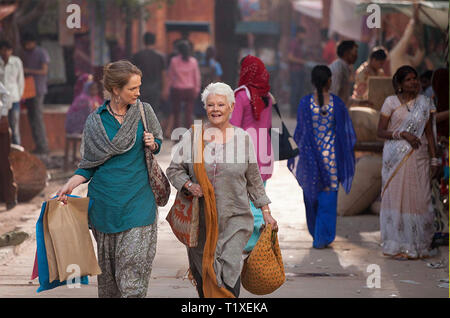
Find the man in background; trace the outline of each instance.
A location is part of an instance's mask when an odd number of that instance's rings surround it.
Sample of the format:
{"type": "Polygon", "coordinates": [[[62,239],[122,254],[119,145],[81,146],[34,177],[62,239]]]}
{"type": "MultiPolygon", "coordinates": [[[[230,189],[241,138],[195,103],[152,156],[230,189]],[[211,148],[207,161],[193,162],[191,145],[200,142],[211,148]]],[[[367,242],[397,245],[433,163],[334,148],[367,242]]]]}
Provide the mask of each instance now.
{"type": "Polygon", "coordinates": [[[12,133],[12,143],[19,145],[21,144],[20,131],[20,102],[24,89],[24,73],[22,61],[17,56],[13,56],[13,46],[7,41],[0,41],[0,81],[5,87],[10,94],[12,105],[11,109],[9,111],[8,118],[12,133]]]}
{"type": "Polygon", "coordinates": [[[376,76],[383,76],[385,75],[383,67],[387,59],[387,54],[385,49],[381,47],[375,47],[369,56],[369,60],[360,65],[356,72],[355,79],[355,83],[353,91],[352,100],[355,103],[361,106],[366,105],[371,106],[368,100],[369,89],[369,78],[376,76]]]}
{"type": "Polygon", "coordinates": [[[414,14],[407,25],[405,29],[401,38],[389,52],[390,67],[390,71],[391,75],[395,74],[398,68],[404,65],[408,65],[416,68],[422,63],[425,53],[425,51],[421,42],[416,35],[417,32],[420,32],[421,26],[418,16],[418,7],[416,3],[414,6],[414,14]]]}
{"type": "Polygon", "coordinates": [[[41,155],[46,155],[49,151],[43,115],[43,106],[45,96],[47,93],[47,82],[48,68],[50,61],[48,52],[43,48],[37,45],[37,39],[32,33],[26,33],[22,39],[24,48],[22,58],[24,68],[25,76],[32,76],[34,80],[36,89],[36,96],[25,100],[28,115],[28,119],[30,124],[35,146],[33,153],[41,155]]]}
{"type": "Polygon", "coordinates": [[[330,92],[340,97],[347,107],[351,106],[350,105],[350,97],[352,93],[353,71],[353,64],[356,62],[357,58],[358,47],[355,41],[347,40],[340,43],[337,48],[337,52],[338,58],[329,66],[332,73],[332,81],[331,85],[330,92]]]}
{"type": "Polygon", "coordinates": [[[155,35],[150,32],[144,33],[144,39],[145,49],[135,54],[132,58],[132,62],[143,72],[141,92],[141,100],[150,104],[159,114],[161,111],[161,98],[167,101],[168,93],[168,89],[166,81],[166,61],[164,55],[156,50],[154,46],[155,44],[155,35]]]}
{"type": "Polygon", "coordinates": [[[6,209],[9,210],[13,208],[17,205],[17,188],[14,182],[14,177],[9,158],[10,148],[11,144],[9,124],[8,121],[8,112],[12,104],[11,101],[11,97],[4,85],[0,81],[0,200],[6,203],[6,209]]]}
{"type": "Polygon", "coordinates": [[[294,116],[297,114],[297,108],[300,101],[304,94],[304,88],[305,84],[304,80],[307,76],[305,70],[305,62],[306,64],[305,55],[304,40],[306,35],[306,31],[303,27],[299,26],[296,31],[296,36],[291,42],[289,46],[288,59],[289,64],[290,80],[290,95],[291,115],[294,116]]]}
{"type": "Polygon", "coordinates": [[[430,98],[432,98],[434,94],[433,91],[432,85],[432,81],[433,71],[432,70],[428,70],[421,74],[419,78],[420,80],[422,90],[421,93],[422,94],[430,98]]]}

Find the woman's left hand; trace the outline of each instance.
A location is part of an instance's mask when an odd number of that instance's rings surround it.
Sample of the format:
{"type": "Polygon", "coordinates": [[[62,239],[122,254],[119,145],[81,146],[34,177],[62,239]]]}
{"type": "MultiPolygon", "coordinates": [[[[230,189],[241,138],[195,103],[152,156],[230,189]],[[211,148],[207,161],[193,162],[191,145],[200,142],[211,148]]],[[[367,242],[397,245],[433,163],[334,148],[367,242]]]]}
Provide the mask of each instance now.
{"type": "Polygon", "coordinates": [[[272,216],[270,213],[271,212],[263,212],[263,220],[264,218],[265,225],[270,224],[271,224],[273,232],[274,231],[278,231],[278,227],[277,222],[272,216]]]}
{"type": "Polygon", "coordinates": [[[143,138],[145,146],[150,148],[150,150],[154,151],[156,149],[157,145],[154,138],[153,134],[146,132],[144,132],[143,136],[144,136],[143,138]]]}

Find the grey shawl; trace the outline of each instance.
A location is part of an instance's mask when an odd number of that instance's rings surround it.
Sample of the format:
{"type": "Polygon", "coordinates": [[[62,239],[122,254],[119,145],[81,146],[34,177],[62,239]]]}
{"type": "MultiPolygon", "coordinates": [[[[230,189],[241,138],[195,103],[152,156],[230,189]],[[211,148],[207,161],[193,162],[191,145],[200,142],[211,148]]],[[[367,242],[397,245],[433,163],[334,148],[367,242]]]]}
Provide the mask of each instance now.
{"type": "MultiPolygon", "coordinates": [[[[124,118],[123,124],[113,139],[109,139],[98,112],[93,112],[88,116],[83,133],[81,148],[81,154],[82,158],[78,167],[84,169],[92,168],[101,165],[112,157],[118,155],[125,153],[135,146],[138,124],[141,119],[140,111],[138,105],[142,101],[138,100],[135,105],[131,105],[124,118]]],[[[151,106],[147,103],[143,103],[145,115],[149,132],[153,134],[155,138],[162,140],[163,138],[162,130],[158,120],[151,106]]]]}

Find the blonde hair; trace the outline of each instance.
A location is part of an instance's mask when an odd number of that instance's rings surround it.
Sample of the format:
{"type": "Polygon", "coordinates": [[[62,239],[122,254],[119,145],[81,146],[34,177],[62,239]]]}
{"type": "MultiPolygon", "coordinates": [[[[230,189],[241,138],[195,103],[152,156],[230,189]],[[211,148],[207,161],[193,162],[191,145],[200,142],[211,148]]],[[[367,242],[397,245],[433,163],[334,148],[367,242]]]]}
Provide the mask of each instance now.
{"type": "Polygon", "coordinates": [[[229,106],[230,108],[233,106],[231,105],[235,103],[235,97],[234,92],[229,85],[226,84],[221,82],[215,82],[217,83],[212,83],[207,86],[202,93],[201,98],[202,101],[204,105],[204,108],[206,108],[206,104],[208,96],[211,95],[220,95],[225,96],[229,106]]]}
{"type": "Polygon", "coordinates": [[[142,73],[140,69],[136,66],[127,60],[120,60],[115,62],[109,63],[104,67],[103,72],[103,78],[102,82],[104,87],[104,91],[105,99],[110,99],[113,94],[113,88],[122,89],[128,82],[132,75],[138,75],[142,77],[142,73]]]}

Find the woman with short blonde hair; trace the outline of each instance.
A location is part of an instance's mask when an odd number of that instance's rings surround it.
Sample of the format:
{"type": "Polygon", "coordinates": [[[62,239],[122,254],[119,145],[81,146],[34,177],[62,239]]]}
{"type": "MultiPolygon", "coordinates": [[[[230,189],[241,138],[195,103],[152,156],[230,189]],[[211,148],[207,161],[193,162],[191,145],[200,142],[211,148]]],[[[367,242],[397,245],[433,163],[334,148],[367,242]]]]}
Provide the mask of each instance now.
{"type": "Polygon", "coordinates": [[[153,110],[149,104],[142,102],[149,132],[145,132],[139,109],[139,99],[142,74],[138,68],[128,61],[119,61],[105,65],[103,83],[108,96],[103,105],[89,115],[84,128],[82,146],[82,159],[74,175],[58,192],[58,200],[66,202],[68,196],[78,185],[90,181],[87,196],[94,200],[89,211],[89,222],[97,242],[98,260],[102,273],[98,278],[98,297],[146,297],[148,284],[156,249],[157,229],[157,208],[154,195],[149,182],[145,160],[144,147],[149,147],[155,154],[159,152],[162,141],[162,130],[153,110]]]}

